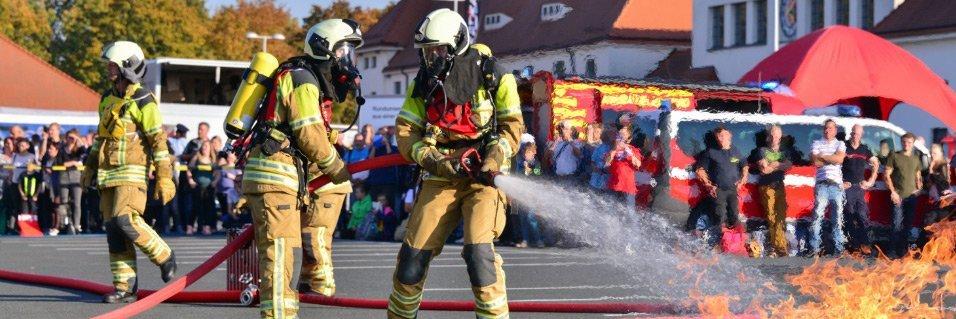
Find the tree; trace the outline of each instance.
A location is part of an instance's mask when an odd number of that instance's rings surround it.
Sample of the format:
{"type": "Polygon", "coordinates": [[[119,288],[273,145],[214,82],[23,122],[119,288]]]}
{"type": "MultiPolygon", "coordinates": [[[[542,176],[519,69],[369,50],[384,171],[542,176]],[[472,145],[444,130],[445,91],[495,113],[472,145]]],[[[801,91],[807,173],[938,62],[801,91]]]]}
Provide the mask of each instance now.
{"type": "Polygon", "coordinates": [[[52,36],[52,34],[47,13],[44,6],[34,1],[22,0],[0,0],[0,32],[35,55],[45,60],[49,60],[50,56],[48,49],[52,36]]]}
{"type": "Polygon", "coordinates": [[[210,41],[213,56],[218,59],[241,60],[249,60],[254,53],[261,50],[261,40],[254,40],[246,39],[247,32],[253,32],[263,35],[282,34],[286,37],[285,41],[269,40],[268,45],[268,52],[276,56],[280,61],[289,57],[302,54],[302,38],[294,36],[300,33],[300,27],[287,9],[276,4],[274,0],[240,0],[234,5],[224,6],[218,9],[212,18],[210,41]]]}
{"type": "Polygon", "coordinates": [[[104,45],[119,40],[126,40],[135,42],[143,48],[147,58],[170,56],[189,58],[206,58],[212,55],[207,48],[208,24],[207,14],[202,0],[155,0],[148,3],[117,0],[106,0],[102,1],[78,1],[72,4],[62,12],[62,30],[58,30],[62,37],[55,38],[55,42],[52,46],[53,64],[94,89],[102,90],[108,87],[100,55],[104,45]]]}
{"type": "Polygon", "coordinates": [[[313,25],[321,21],[328,19],[352,19],[358,22],[363,32],[367,32],[371,27],[377,23],[379,19],[395,5],[391,2],[384,8],[364,8],[360,6],[351,6],[349,0],[336,0],[327,8],[320,5],[313,5],[310,11],[310,15],[303,19],[304,29],[306,30],[313,25]]]}

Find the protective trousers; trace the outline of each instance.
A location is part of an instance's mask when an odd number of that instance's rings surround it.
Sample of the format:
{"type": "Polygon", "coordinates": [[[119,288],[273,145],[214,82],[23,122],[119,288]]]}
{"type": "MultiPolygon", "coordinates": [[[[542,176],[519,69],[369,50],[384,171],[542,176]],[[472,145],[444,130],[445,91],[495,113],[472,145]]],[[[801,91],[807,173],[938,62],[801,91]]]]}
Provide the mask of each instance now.
{"type": "Polygon", "coordinates": [[[462,255],[466,263],[475,300],[475,315],[480,318],[507,318],[509,312],[501,257],[494,251],[493,240],[501,234],[505,223],[505,197],[497,189],[467,180],[440,181],[436,180],[425,180],[407,226],[407,233],[398,256],[398,261],[393,278],[393,291],[389,297],[388,318],[415,318],[422,300],[424,284],[430,261],[440,254],[448,235],[463,221],[464,227],[464,245],[462,255]]]}
{"type": "Polygon", "coordinates": [[[785,189],[780,183],[773,185],[767,185],[759,186],[760,198],[760,202],[765,212],[768,224],[768,233],[769,245],[778,256],[786,256],[788,251],[787,247],[788,243],[785,236],[786,216],[787,207],[785,189]]]}
{"type": "Polygon", "coordinates": [[[262,318],[296,318],[298,310],[298,293],[292,289],[294,259],[294,249],[301,247],[300,230],[300,213],[297,209],[297,200],[295,195],[282,192],[269,192],[263,193],[246,195],[247,200],[246,204],[252,214],[255,231],[255,238],[258,251],[260,276],[260,314],[262,318]]]}
{"type": "Polygon", "coordinates": [[[159,265],[167,261],[171,255],[171,249],[148,224],[146,224],[142,217],[146,204],[147,197],[145,189],[138,186],[117,186],[100,189],[100,208],[106,228],[111,270],[113,277],[113,284],[116,290],[131,292],[136,290],[136,253],[134,245],[144,252],[154,264],[159,265]]]}
{"type": "Polygon", "coordinates": [[[345,193],[323,193],[316,195],[312,195],[312,202],[302,217],[301,233],[303,248],[303,258],[299,281],[300,287],[307,286],[306,291],[300,288],[300,292],[305,292],[309,291],[331,297],[335,292],[335,283],[333,273],[332,254],[332,239],[346,195],[345,193]]]}

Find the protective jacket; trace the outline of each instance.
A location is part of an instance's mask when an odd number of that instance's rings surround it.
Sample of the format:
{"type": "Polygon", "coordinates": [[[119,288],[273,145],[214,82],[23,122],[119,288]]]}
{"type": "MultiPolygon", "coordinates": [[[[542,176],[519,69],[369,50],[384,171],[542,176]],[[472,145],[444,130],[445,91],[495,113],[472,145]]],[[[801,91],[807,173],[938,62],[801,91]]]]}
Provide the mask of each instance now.
{"type": "Polygon", "coordinates": [[[516,80],[512,74],[505,74],[501,78],[497,88],[490,90],[481,84],[470,99],[464,103],[457,105],[445,98],[440,89],[427,100],[414,94],[416,82],[411,83],[408,89],[405,101],[396,121],[398,147],[401,154],[406,158],[420,165],[431,173],[425,180],[444,180],[460,178],[456,176],[437,176],[432,168],[437,154],[454,157],[458,156],[468,148],[474,148],[482,151],[486,163],[491,161],[492,166],[505,173],[510,166],[510,160],[518,146],[523,126],[516,80]],[[486,138],[492,135],[497,135],[498,139],[486,138]],[[497,125],[493,125],[493,117],[496,117],[497,125]],[[469,119],[455,118],[468,115],[469,119]]]}
{"type": "MultiPolygon", "coordinates": [[[[298,152],[309,162],[314,164],[315,170],[309,177],[314,177],[337,172],[344,167],[344,163],[339,157],[329,137],[329,126],[321,111],[322,97],[318,81],[313,73],[306,69],[296,68],[279,71],[270,99],[274,99],[275,107],[274,122],[279,124],[270,136],[283,135],[276,137],[281,149],[294,149],[294,152],[281,151],[270,154],[263,149],[263,145],[256,145],[251,149],[245,168],[242,186],[244,194],[255,194],[271,192],[282,192],[290,194],[297,194],[302,184],[304,187],[306,173],[292,153],[298,152]]],[[[337,184],[331,184],[323,189],[325,190],[335,187],[351,187],[337,184]]]]}
{"type": "Polygon", "coordinates": [[[119,186],[134,186],[146,189],[148,166],[152,165],[158,177],[170,178],[172,169],[166,141],[167,137],[162,128],[162,121],[158,106],[152,93],[137,83],[131,83],[125,92],[119,93],[112,90],[104,95],[98,108],[100,118],[97,137],[93,144],[86,164],[97,168],[97,181],[100,189],[119,186]]]}

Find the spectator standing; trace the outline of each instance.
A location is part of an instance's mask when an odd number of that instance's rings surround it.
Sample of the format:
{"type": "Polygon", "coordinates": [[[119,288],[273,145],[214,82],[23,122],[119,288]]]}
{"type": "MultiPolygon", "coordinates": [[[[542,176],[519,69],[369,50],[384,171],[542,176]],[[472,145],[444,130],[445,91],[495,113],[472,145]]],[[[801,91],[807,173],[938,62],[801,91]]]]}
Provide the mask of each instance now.
{"type": "MultiPolygon", "coordinates": [[[[179,181],[176,199],[180,218],[186,225],[186,231],[187,235],[192,235],[195,231],[193,225],[197,218],[196,212],[200,203],[196,201],[199,195],[199,189],[195,188],[195,183],[189,170],[179,173],[179,181]]],[[[197,137],[189,141],[183,151],[178,157],[180,162],[181,167],[188,167],[194,157],[199,151],[203,143],[210,141],[208,135],[209,125],[205,122],[200,122],[197,127],[197,137]]]]}
{"type": "Polygon", "coordinates": [[[381,193],[377,198],[377,204],[375,215],[377,220],[378,228],[379,240],[384,241],[389,241],[393,238],[395,230],[398,225],[398,217],[396,212],[392,208],[386,195],[381,193]]]}
{"type": "Polygon", "coordinates": [[[942,145],[935,143],[931,145],[930,152],[930,160],[927,177],[927,187],[925,187],[932,200],[934,201],[938,200],[941,196],[948,194],[950,191],[950,164],[943,153],[942,145]]]}
{"type": "Polygon", "coordinates": [[[43,186],[40,191],[41,196],[38,204],[42,212],[45,217],[41,220],[49,218],[45,225],[49,225],[48,234],[52,236],[58,235],[63,226],[67,215],[66,210],[61,209],[59,206],[60,199],[58,198],[60,173],[60,169],[54,170],[53,167],[59,154],[59,148],[57,143],[47,143],[47,149],[43,153],[42,159],[40,162],[41,166],[38,171],[42,181],[41,185],[43,186]]]}
{"type": "Polygon", "coordinates": [[[12,231],[13,222],[10,219],[15,215],[12,209],[13,205],[9,204],[15,199],[16,190],[11,188],[13,183],[9,180],[13,170],[7,168],[12,164],[12,157],[15,148],[13,138],[8,137],[3,140],[3,147],[0,153],[0,235],[8,233],[12,231]]]}
{"type": "Polygon", "coordinates": [[[919,191],[922,187],[921,168],[921,161],[914,150],[915,137],[910,133],[906,133],[901,138],[902,150],[891,154],[887,159],[884,177],[890,192],[890,197],[893,210],[893,247],[892,252],[897,258],[904,255],[908,247],[914,244],[919,230],[914,228],[915,222],[914,218],[919,191]]]}
{"type": "MultiPolygon", "coordinates": [[[[703,192],[713,200],[715,210],[708,216],[711,221],[720,221],[729,228],[736,228],[739,224],[739,191],[745,183],[747,178],[747,167],[738,149],[732,145],[732,135],[725,127],[718,127],[712,132],[717,142],[717,148],[710,147],[701,154],[697,163],[696,174],[703,188],[703,192]]],[[[720,224],[713,226],[714,234],[719,230],[720,224]]]]}
{"type": "Polygon", "coordinates": [[[760,197],[760,202],[768,222],[768,237],[771,249],[770,256],[788,256],[787,241],[785,235],[786,214],[787,206],[784,181],[786,173],[792,165],[790,161],[791,155],[781,146],[782,130],[779,125],[770,125],[767,130],[767,145],[758,149],[757,160],[759,175],[757,183],[760,197]]]}
{"type": "Polygon", "coordinates": [[[609,175],[606,165],[606,159],[609,151],[614,143],[615,136],[613,131],[609,130],[607,131],[602,131],[600,138],[601,144],[594,148],[590,158],[588,159],[591,163],[591,171],[589,185],[591,189],[601,192],[607,191],[607,187],[609,175]]]}
{"type": "MultiPolygon", "coordinates": [[[[18,138],[16,142],[17,148],[17,152],[12,155],[11,160],[13,167],[11,178],[12,184],[13,194],[17,194],[21,191],[20,184],[22,177],[27,171],[29,167],[39,165],[36,156],[31,152],[32,148],[30,141],[25,138],[18,138]]],[[[23,200],[20,201],[12,200],[8,202],[11,206],[11,212],[14,217],[22,211],[20,210],[25,210],[29,207],[22,207],[23,200]]]]}
{"type": "Polygon", "coordinates": [[[581,149],[581,142],[574,138],[574,129],[569,122],[565,120],[558,123],[558,139],[551,144],[549,148],[553,165],[554,172],[560,181],[570,182],[577,171],[583,156],[581,149]]]}
{"type": "MultiPolygon", "coordinates": [[[[516,247],[527,247],[529,244],[539,248],[544,247],[544,242],[540,227],[535,213],[531,208],[521,204],[515,203],[515,207],[518,211],[518,217],[521,237],[521,241],[515,244],[516,247]]],[[[537,147],[535,143],[531,142],[523,145],[520,151],[521,155],[517,157],[516,173],[520,176],[524,176],[530,178],[539,178],[542,174],[542,166],[536,157],[537,153],[537,147]]],[[[603,162],[597,163],[599,167],[603,167],[603,162]]]]}
{"type": "Polygon", "coordinates": [[[594,164],[590,161],[595,151],[602,143],[601,136],[602,138],[603,128],[601,123],[591,123],[587,125],[586,133],[584,137],[584,142],[581,148],[582,155],[577,173],[579,174],[583,184],[590,184],[591,174],[594,164]]]}
{"type": "MultiPolygon", "coordinates": [[[[18,179],[18,188],[21,201],[21,213],[33,215],[37,215],[38,211],[38,202],[40,191],[43,186],[42,176],[34,163],[27,164],[26,170],[22,173],[18,179]]],[[[51,231],[50,236],[55,236],[58,234],[51,231]]]]}
{"type": "Polygon", "coordinates": [[[192,224],[192,220],[198,220],[198,224],[202,227],[202,235],[211,235],[216,225],[216,213],[214,209],[214,202],[212,185],[213,173],[213,166],[215,163],[215,159],[210,140],[201,144],[198,154],[192,157],[189,166],[189,173],[192,183],[194,197],[197,204],[194,211],[195,217],[190,219],[187,229],[187,234],[190,234],[188,229],[192,224]]]}
{"type": "Polygon", "coordinates": [[[63,166],[64,170],[59,175],[59,197],[61,209],[69,212],[70,224],[70,233],[74,234],[82,231],[82,210],[81,205],[82,201],[81,172],[79,168],[82,164],[86,155],[86,147],[81,145],[79,133],[74,130],[70,130],[67,134],[65,142],[55,158],[54,165],[63,166]]]}
{"type": "Polygon", "coordinates": [[[637,170],[641,165],[642,157],[639,150],[630,144],[631,138],[631,131],[627,128],[623,128],[618,131],[614,148],[609,151],[606,156],[604,165],[608,170],[609,174],[607,186],[608,190],[613,191],[619,198],[625,202],[630,213],[636,212],[636,195],[637,191],[636,187],[635,174],[637,170]]]}
{"type": "Polygon", "coordinates": [[[872,241],[869,235],[869,212],[865,196],[865,192],[873,187],[877,178],[880,166],[879,160],[874,154],[862,141],[864,130],[862,126],[858,124],[852,127],[850,139],[846,144],[846,156],[842,164],[843,184],[845,195],[845,225],[850,236],[848,243],[855,249],[871,249],[872,241]],[[865,173],[868,166],[870,170],[870,176],[866,178],[865,173]]]}
{"type": "Polygon", "coordinates": [[[173,156],[179,157],[182,155],[190,141],[185,137],[189,130],[185,125],[181,124],[177,124],[175,131],[173,135],[169,137],[168,141],[172,147],[170,151],[175,155],[173,156]]]}
{"type": "Polygon", "coordinates": [[[236,186],[236,181],[242,173],[242,170],[236,168],[235,165],[237,159],[235,154],[231,152],[227,152],[224,157],[225,162],[215,170],[213,183],[215,186],[216,196],[220,205],[220,213],[223,219],[227,219],[223,223],[225,227],[234,227],[241,226],[234,211],[240,196],[236,186]]]}
{"type": "Polygon", "coordinates": [[[843,217],[844,199],[842,166],[846,153],[846,144],[836,139],[837,131],[837,124],[831,119],[827,119],[824,123],[824,134],[823,139],[814,141],[811,146],[811,161],[817,168],[814,193],[815,197],[814,219],[812,223],[812,230],[810,242],[810,254],[817,255],[821,253],[822,240],[821,236],[822,226],[822,221],[828,207],[832,207],[830,222],[834,247],[833,252],[835,256],[843,253],[845,240],[843,232],[843,217]]]}
{"type": "MultiPolygon", "coordinates": [[[[389,167],[371,170],[366,181],[366,191],[372,198],[376,198],[381,194],[385,194],[390,200],[390,202],[399,202],[403,190],[400,185],[400,167],[389,167]]],[[[398,153],[398,148],[396,142],[394,126],[383,127],[380,131],[380,137],[376,139],[371,150],[368,158],[372,158],[382,156],[398,153]]]]}
{"type": "MultiPolygon", "coordinates": [[[[371,149],[371,144],[366,144],[366,139],[364,134],[356,134],[353,139],[353,142],[350,148],[345,151],[342,155],[346,164],[351,164],[368,159],[371,149]]],[[[352,181],[365,181],[369,175],[369,171],[364,171],[352,174],[352,181]]]]}

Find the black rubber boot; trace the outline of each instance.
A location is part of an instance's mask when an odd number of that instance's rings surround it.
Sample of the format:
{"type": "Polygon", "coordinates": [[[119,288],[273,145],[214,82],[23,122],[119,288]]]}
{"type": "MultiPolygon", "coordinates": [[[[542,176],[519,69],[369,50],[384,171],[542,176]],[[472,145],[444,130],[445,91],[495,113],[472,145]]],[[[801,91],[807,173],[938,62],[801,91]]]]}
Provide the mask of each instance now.
{"type": "Polygon", "coordinates": [[[304,282],[300,282],[298,285],[298,292],[303,293],[312,293],[312,290],[309,283],[304,282]]]}
{"type": "Polygon", "coordinates": [[[103,302],[112,304],[113,303],[129,303],[134,302],[138,299],[135,292],[115,291],[113,293],[107,294],[103,296],[103,302]]]}
{"type": "Polygon", "coordinates": [[[165,262],[160,265],[161,274],[163,282],[169,282],[176,274],[177,265],[176,264],[175,253],[171,252],[169,259],[165,262]]]}

